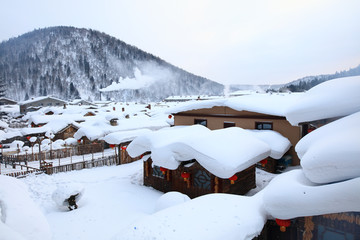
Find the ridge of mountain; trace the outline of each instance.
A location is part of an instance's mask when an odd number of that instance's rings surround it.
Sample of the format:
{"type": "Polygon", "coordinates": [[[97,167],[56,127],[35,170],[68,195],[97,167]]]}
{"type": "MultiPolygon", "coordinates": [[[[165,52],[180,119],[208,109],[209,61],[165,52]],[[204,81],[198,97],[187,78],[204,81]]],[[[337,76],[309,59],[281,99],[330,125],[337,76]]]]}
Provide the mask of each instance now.
{"type": "Polygon", "coordinates": [[[26,100],[32,97],[51,95],[66,100],[82,97],[81,98],[90,100],[111,99],[118,101],[158,101],[172,95],[196,95],[200,94],[215,95],[223,94],[224,85],[190,73],[168,63],[160,58],[141,50],[122,41],[103,33],[89,29],[59,26],[35,30],[0,43],[0,76],[7,87],[6,96],[19,101],[26,100]],[[106,90],[111,84],[118,84],[119,86],[116,91],[106,90]],[[130,81],[132,87],[128,86],[130,81]]]}

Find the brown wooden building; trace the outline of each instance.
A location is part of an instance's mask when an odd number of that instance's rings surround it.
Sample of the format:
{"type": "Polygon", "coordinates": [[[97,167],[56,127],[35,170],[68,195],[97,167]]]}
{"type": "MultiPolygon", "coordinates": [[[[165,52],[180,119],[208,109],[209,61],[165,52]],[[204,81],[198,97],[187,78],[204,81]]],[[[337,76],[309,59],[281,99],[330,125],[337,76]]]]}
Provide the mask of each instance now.
{"type": "Polygon", "coordinates": [[[288,138],[292,145],[288,152],[288,153],[292,158],[292,165],[299,165],[299,159],[294,149],[294,147],[303,135],[301,127],[291,125],[284,116],[279,116],[247,111],[238,111],[226,106],[217,106],[210,108],[205,108],[174,113],[174,126],[183,125],[201,124],[212,130],[235,126],[247,129],[269,130],[273,130],[281,134],[285,137],[288,138]]]}
{"type": "Polygon", "coordinates": [[[54,139],[53,139],[54,141],[58,139],[62,139],[64,140],[71,137],[72,138],[77,130],[80,128],[72,124],[69,124],[64,128],[55,133],[54,139]]]}
{"type": "Polygon", "coordinates": [[[243,195],[256,186],[255,179],[255,167],[254,165],[242,171],[237,173],[232,177],[228,179],[222,179],[212,174],[204,168],[195,160],[184,162],[175,170],[166,169],[152,164],[152,159],[148,158],[144,163],[144,185],[152,187],[163,192],[177,191],[185,194],[192,198],[211,193],[226,193],[243,195]]]}

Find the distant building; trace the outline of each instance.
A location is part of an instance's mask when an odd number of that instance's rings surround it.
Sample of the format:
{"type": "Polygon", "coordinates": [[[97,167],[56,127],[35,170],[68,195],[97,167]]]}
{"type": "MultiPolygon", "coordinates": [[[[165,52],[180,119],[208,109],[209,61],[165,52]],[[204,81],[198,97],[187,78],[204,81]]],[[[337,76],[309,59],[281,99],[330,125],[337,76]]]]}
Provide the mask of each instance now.
{"type": "Polygon", "coordinates": [[[166,102],[182,102],[198,100],[209,100],[222,98],[221,96],[217,96],[199,95],[191,95],[187,96],[170,96],[167,98],[163,100],[166,102]]]}
{"type": "Polygon", "coordinates": [[[92,102],[81,99],[76,99],[74,100],[70,102],[69,101],[69,105],[77,105],[81,106],[83,105],[96,106],[96,104],[92,103],[92,102]]]}
{"type": "Polygon", "coordinates": [[[27,112],[36,110],[42,107],[51,106],[62,106],[67,103],[66,101],[50,96],[46,96],[44,97],[32,98],[32,99],[22,102],[18,105],[20,105],[20,113],[22,114],[26,114],[27,112]]]}
{"type": "Polygon", "coordinates": [[[8,98],[2,97],[0,99],[0,105],[16,105],[17,103],[17,102],[8,98]]]}

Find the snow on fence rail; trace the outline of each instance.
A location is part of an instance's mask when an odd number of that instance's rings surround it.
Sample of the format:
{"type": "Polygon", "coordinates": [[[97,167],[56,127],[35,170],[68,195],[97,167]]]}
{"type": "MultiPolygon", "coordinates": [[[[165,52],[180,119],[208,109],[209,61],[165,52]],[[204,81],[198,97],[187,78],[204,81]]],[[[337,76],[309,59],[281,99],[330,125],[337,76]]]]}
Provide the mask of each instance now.
{"type": "Polygon", "coordinates": [[[3,160],[4,162],[9,164],[15,162],[37,161],[40,159],[51,159],[49,160],[55,159],[64,158],[77,155],[91,154],[104,151],[104,147],[102,143],[92,143],[94,144],[79,145],[75,147],[69,147],[61,149],[52,150],[33,153],[32,152],[24,154],[6,155],[3,156],[3,160]]]}
{"type": "Polygon", "coordinates": [[[25,176],[32,173],[39,174],[44,172],[44,171],[39,169],[24,165],[19,164],[15,164],[12,166],[19,166],[21,167],[21,171],[8,173],[7,173],[3,175],[14,177],[20,178],[23,177],[27,177],[25,176]],[[22,172],[23,168],[27,169],[24,172],[23,170],[22,172]]]}
{"type": "Polygon", "coordinates": [[[104,157],[94,160],[79,162],[65,165],[55,166],[54,167],[50,166],[45,168],[45,173],[49,174],[53,174],[55,173],[71,171],[75,170],[79,170],[87,168],[99,167],[106,166],[117,165],[116,156],[106,156],[108,157],[104,157]]]}

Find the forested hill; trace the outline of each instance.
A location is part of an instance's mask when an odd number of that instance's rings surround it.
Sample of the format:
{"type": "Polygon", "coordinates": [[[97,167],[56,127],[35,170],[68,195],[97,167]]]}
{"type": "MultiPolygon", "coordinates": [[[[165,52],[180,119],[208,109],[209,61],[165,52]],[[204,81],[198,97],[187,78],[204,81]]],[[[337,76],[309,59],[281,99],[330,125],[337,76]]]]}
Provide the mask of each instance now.
{"type": "Polygon", "coordinates": [[[359,76],[360,74],[360,65],[356,67],[346,70],[332,74],[321,75],[315,76],[310,76],[302,78],[284,85],[284,86],[280,88],[280,91],[303,92],[302,91],[308,90],[313,87],[323,82],[333,79],[345,77],[355,76],[359,76]]]}
{"type": "Polygon", "coordinates": [[[199,94],[218,95],[223,93],[223,85],[192,74],[172,65],[157,57],[106,34],[96,31],[71,27],[52,27],[36,30],[0,43],[0,77],[7,87],[6,96],[15,100],[21,101],[36,96],[52,95],[67,100],[79,97],[85,99],[98,100],[100,96],[100,90],[120,81],[120,90],[102,93],[103,98],[112,98],[117,101],[138,101],[161,100],[172,95],[195,95],[199,94]]]}

